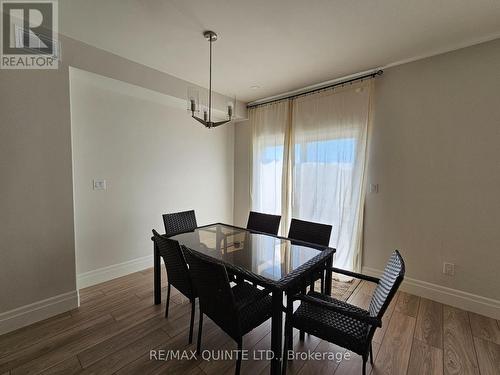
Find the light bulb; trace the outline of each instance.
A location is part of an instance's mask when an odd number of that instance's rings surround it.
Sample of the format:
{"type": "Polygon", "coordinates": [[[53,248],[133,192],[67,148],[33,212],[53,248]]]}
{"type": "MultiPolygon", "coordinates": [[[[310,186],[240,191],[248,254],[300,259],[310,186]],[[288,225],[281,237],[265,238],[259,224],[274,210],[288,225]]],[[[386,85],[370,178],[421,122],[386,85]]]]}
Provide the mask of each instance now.
{"type": "Polygon", "coordinates": [[[193,87],[188,87],[187,94],[187,110],[192,112],[193,113],[198,111],[199,109],[199,93],[197,89],[193,87]]]}

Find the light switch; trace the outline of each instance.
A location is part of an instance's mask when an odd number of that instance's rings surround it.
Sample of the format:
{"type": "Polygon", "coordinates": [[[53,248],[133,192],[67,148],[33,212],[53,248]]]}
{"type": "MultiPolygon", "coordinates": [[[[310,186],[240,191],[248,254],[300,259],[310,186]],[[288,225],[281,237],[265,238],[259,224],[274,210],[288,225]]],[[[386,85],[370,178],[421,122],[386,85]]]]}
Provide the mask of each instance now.
{"type": "Polygon", "coordinates": [[[94,179],[93,182],[93,190],[106,190],[106,180],[104,179],[94,179]]]}
{"type": "Polygon", "coordinates": [[[370,184],[369,187],[369,193],[378,193],[379,189],[379,185],[377,184],[370,184]]]}

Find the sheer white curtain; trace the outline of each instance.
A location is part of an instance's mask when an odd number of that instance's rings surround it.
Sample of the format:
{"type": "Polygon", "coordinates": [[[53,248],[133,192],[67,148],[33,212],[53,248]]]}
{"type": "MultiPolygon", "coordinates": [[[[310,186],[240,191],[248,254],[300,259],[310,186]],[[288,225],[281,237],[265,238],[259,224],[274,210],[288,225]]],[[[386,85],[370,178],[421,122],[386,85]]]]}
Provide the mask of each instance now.
{"type": "Polygon", "coordinates": [[[360,266],[365,183],[365,171],[372,88],[372,80],[342,87],[250,109],[249,116],[252,129],[252,175],[251,192],[252,210],[282,215],[281,233],[286,235],[291,217],[322,223],[331,224],[333,228],[330,245],[336,248],[335,265],[341,268],[359,270],[360,266]]]}
{"type": "MultiPolygon", "coordinates": [[[[249,113],[250,125],[252,129],[252,171],[251,194],[252,210],[265,213],[284,215],[283,210],[287,210],[288,202],[287,186],[288,164],[288,138],[290,123],[290,104],[287,100],[251,109],[249,113]]],[[[282,217],[282,222],[286,222],[286,218],[282,217]]]]}
{"type": "Polygon", "coordinates": [[[292,187],[292,216],[300,219],[329,224],[333,226],[330,246],[337,248],[334,262],[336,267],[348,269],[359,269],[360,261],[365,184],[365,171],[371,90],[371,81],[351,85],[297,98],[293,104],[291,143],[292,187]]]}

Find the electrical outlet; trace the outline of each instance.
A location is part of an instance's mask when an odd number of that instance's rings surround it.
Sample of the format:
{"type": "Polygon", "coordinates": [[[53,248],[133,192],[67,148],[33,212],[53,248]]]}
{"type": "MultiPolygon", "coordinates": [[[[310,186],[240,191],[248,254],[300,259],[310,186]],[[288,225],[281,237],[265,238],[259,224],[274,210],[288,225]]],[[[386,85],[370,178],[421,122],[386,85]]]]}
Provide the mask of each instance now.
{"type": "Polygon", "coordinates": [[[102,179],[94,179],[93,182],[93,190],[106,190],[107,186],[106,185],[106,180],[102,179]]]}
{"type": "Polygon", "coordinates": [[[454,276],[455,274],[455,264],[446,262],[444,262],[443,265],[443,274],[447,275],[448,276],[454,276]]]}

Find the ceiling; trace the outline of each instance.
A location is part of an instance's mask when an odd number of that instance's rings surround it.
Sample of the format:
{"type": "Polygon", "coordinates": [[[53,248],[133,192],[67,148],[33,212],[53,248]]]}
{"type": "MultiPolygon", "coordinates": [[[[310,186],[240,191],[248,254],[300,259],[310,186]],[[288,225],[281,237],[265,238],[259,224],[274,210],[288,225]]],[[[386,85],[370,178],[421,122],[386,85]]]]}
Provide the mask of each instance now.
{"type": "Polygon", "coordinates": [[[408,59],[429,55],[500,37],[500,0],[494,0],[230,0],[65,0],[59,2],[60,32],[73,38],[186,80],[206,87],[208,79],[208,44],[201,35],[204,30],[211,29],[218,33],[219,39],[214,46],[213,86],[216,91],[246,102],[408,59]]]}

